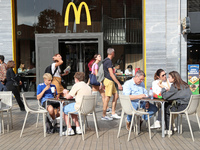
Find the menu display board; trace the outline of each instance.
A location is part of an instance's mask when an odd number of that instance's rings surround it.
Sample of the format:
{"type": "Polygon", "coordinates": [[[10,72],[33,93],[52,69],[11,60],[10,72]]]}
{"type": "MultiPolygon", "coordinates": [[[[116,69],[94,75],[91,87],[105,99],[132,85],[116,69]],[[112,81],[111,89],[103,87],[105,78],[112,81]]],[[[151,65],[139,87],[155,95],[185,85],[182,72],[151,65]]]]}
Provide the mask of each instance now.
{"type": "Polygon", "coordinates": [[[192,65],[188,65],[188,83],[193,94],[194,95],[200,94],[199,93],[199,65],[197,64],[190,64],[192,65]]]}

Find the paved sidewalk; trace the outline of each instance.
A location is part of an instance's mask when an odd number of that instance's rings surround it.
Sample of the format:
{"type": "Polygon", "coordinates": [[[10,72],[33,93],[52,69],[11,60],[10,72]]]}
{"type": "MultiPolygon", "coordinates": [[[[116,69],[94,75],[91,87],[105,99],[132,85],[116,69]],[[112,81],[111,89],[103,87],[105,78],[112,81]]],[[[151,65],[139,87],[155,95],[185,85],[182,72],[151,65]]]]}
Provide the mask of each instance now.
{"type": "MultiPolygon", "coordinates": [[[[146,149],[168,149],[179,149],[183,150],[194,149],[199,149],[200,145],[200,135],[198,125],[195,116],[190,116],[195,139],[195,142],[192,141],[187,123],[184,116],[183,121],[183,135],[176,133],[169,138],[168,136],[164,138],[161,137],[161,130],[152,130],[152,138],[150,141],[149,137],[148,132],[144,124],[143,124],[141,132],[137,137],[133,131],[129,142],[127,142],[128,134],[127,130],[125,128],[125,123],[123,122],[120,138],[117,138],[117,134],[119,125],[119,120],[107,121],[103,121],[100,119],[102,114],[102,107],[100,106],[97,107],[97,115],[99,127],[99,139],[96,138],[96,135],[92,116],[88,116],[89,128],[86,128],[85,141],[82,141],[81,135],[77,135],[71,136],[65,137],[67,136],[60,137],[59,133],[51,134],[47,134],[46,138],[43,137],[42,117],[40,114],[40,119],[38,128],[36,128],[36,115],[29,115],[27,121],[22,138],[19,137],[24,119],[25,115],[25,112],[21,112],[15,100],[13,100],[13,119],[14,129],[11,129],[9,133],[7,133],[6,126],[6,115],[4,119],[5,125],[5,134],[0,134],[0,149],[5,150],[23,150],[30,149],[28,150],[37,149],[49,149],[68,149],[73,150],[78,149],[78,150],[82,149],[86,150],[88,149],[95,150],[107,150],[146,149]]],[[[31,107],[37,107],[37,99],[28,99],[28,102],[31,107]]],[[[121,115],[120,104],[118,104],[117,107],[118,111],[118,115],[121,115]]],[[[98,103],[101,104],[101,102],[98,103]]]]}

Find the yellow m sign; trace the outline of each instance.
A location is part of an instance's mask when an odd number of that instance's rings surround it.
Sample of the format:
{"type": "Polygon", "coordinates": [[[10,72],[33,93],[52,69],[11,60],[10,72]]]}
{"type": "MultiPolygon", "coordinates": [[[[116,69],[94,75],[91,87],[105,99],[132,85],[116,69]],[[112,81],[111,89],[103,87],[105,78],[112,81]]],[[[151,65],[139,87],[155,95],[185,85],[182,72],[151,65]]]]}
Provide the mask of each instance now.
{"type": "Polygon", "coordinates": [[[74,3],[72,2],[70,2],[67,7],[66,9],[65,16],[64,25],[67,26],[68,26],[69,18],[69,14],[70,8],[72,5],[74,12],[75,16],[76,24],[80,24],[80,19],[81,11],[83,4],[85,7],[85,8],[87,19],[87,24],[88,26],[91,25],[91,20],[90,13],[88,7],[88,6],[85,2],[81,2],[78,8],[78,11],[74,3]]]}

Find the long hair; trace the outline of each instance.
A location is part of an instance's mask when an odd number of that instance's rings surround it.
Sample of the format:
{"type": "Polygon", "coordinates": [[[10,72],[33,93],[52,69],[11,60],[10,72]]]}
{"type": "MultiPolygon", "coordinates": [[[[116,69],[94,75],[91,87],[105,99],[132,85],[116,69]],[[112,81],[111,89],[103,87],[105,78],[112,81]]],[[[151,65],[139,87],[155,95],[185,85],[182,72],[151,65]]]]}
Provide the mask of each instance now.
{"type": "Polygon", "coordinates": [[[169,73],[170,76],[171,74],[171,76],[174,80],[173,86],[179,90],[180,90],[182,85],[183,88],[188,88],[189,86],[186,82],[182,80],[180,75],[177,71],[173,71],[169,73]]]}
{"type": "Polygon", "coordinates": [[[7,62],[7,66],[6,69],[8,70],[10,68],[14,68],[14,64],[15,64],[13,60],[11,60],[7,62]]]}
{"type": "Polygon", "coordinates": [[[22,63],[21,63],[19,68],[21,68],[23,72],[25,70],[25,69],[26,68],[21,66],[26,64],[22,63]]]}
{"type": "Polygon", "coordinates": [[[93,58],[94,60],[91,66],[96,62],[96,59],[98,55],[101,55],[99,54],[95,54],[93,58]]]}
{"type": "Polygon", "coordinates": [[[161,73],[161,72],[165,71],[162,69],[158,69],[154,75],[154,80],[155,80],[159,79],[159,77],[161,73]]]}

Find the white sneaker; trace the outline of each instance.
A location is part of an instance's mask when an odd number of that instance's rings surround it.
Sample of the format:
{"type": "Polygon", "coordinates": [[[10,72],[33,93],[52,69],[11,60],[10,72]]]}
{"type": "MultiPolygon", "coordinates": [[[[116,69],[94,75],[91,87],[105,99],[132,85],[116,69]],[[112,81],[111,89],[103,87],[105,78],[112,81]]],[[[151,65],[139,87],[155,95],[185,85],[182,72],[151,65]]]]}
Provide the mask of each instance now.
{"type": "Polygon", "coordinates": [[[106,110],[106,114],[108,114],[112,112],[112,110],[113,109],[109,108],[106,110]]]}
{"type": "Polygon", "coordinates": [[[80,135],[81,133],[82,135],[82,131],[80,127],[78,128],[76,128],[76,134],[80,135]]]}
{"type": "Polygon", "coordinates": [[[114,115],[111,115],[111,118],[116,119],[120,119],[122,118],[115,113],[114,115]]]}
{"type": "Polygon", "coordinates": [[[161,127],[160,122],[161,121],[156,120],[153,125],[152,124],[150,128],[152,129],[153,128],[160,128],[161,127]]]}
{"type": "Polygon", "coordinates": [[[108,116],[104,116],[106,117],[102,117],[101,120],[106,120],[109,121],[114,119],[108,116]]]}
{"type": "MultiPolygon", "coordinates": [[[[68,129],[68,137],[69,136],[74,135],[75,134],[73,129],[68,129]]],[[[64,136],[66,136],[67,134],[67,130],[61,134],[64,136]]]]}
{"type": "Polygon", "coordinates": [[[172,130],[165,130],[164,134],[165,132],[165,134],[172,135],[172,130]]]}

